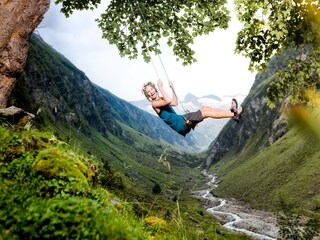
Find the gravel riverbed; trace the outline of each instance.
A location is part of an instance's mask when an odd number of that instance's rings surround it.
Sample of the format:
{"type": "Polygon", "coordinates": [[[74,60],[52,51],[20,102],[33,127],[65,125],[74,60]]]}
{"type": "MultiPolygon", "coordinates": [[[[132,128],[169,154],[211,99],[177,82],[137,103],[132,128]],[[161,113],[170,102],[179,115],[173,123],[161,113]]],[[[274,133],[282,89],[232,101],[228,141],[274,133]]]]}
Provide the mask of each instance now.
{"type": "Polygon", "coordinates": [[[204,189],[200,190],[194,192],[194,196],[203,200],[204,206],[208,212],[216,216],[216,218],[220,220],[224,227],[232,231],[245,233],[255,239],[264,240],[270,240],[277,239],[278,233],[278,229],[276,226],[276,217],[272,213],[260,210],[253,209],[242,203],[234,199],[224,199],[218,198],[214,196],[210,193],[212,189],[216,187],[216,179],[214,175],[211,175],[204,172],[208,179],[207,183],[204,189]]]}

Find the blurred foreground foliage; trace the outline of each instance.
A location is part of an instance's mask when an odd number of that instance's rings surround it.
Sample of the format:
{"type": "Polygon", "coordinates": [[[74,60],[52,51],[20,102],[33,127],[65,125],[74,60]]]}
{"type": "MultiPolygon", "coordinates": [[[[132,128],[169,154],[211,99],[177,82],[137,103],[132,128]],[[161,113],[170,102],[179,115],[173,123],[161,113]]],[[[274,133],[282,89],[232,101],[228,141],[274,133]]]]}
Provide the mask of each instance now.
{"type": "MultiPolygon", "coordinates": [[[[292,239],[303,240],[310,239],[310,240],[319,235],[320,231],[320,199],[314,199],[312,209],[308,211],[303,210],[295,205],[293,200],[280,194],[280,210],[278,214],[277,223],[279,230],[280,239],[292,239]]],[[[318,92],[310,90],[306,92],[305,98],[308,100],[308,104],[302,104],[293,106],[288,109],[287,112],[289,123],[300,130],[301,137],[307,136],[313,139],[314,148],[317,150],[320,143],[320,130],[319,126],[320,122],[320,96],[318,92]]]]}
{"type": "Polygon", "coordinates": [[[143,229],[143,224],[135,218],[130,206],[123,203],[121,208],[111,205],[112,194],[100,186],[94,186],[95,174],[89,166],[96,164],[95,159],[86,157],[76,152],[67,144],[57,139],[50,133],[31,131],[12,132],[4,126],[0,126],[0,230],[0,235],[5,239],[125,239],[147,239],[148,234],[143,229]]]}
{"type": "Polygon", "coordinates": [[[302,104],[291,107],[289,109],[287,112],[289,123],[299,128],[301,133],[306,134],[314,139],[316,144],[320,144],[320,126],[319,128],[320,122],[320,97],[319,92],[310,90],[306,92],[305,97],[308,100],[308,104],[302,104]]]}
{"type": "Polygon", "coordinates": [[[182,204],[170,202],[159,193],[153,198],[138,192],[139,186],[133,189],[133,185],[127,177],[113,170],[107,161],[99,162],[92,156],[83,155],[68,144],[56,138],[52,133],[34,130],[11,131],[9,126],[0,125],[0,239],[141,239],[234,239],[248,239],[247,236],[233,234],[222,228],[211,215],[203,213],[199,214],[200,202],[186,194],[182,204]],[[117,197],[120,192],[121,196],[132,200],[126,201],[117,197]],[[157,201],[161,202],[161,207],[157,207],[157,201]],[[137,198],[142,200],[147,202],[138,202],[137,198]],[[131,197],[125,196],[130,191],[131,197]],[[153,202],[147,204],[148,199],[153,202]],[[147,210],[143,205],[149,206],[147,210]],[[167,212],[163,216],[161,212],[167,212]]]}

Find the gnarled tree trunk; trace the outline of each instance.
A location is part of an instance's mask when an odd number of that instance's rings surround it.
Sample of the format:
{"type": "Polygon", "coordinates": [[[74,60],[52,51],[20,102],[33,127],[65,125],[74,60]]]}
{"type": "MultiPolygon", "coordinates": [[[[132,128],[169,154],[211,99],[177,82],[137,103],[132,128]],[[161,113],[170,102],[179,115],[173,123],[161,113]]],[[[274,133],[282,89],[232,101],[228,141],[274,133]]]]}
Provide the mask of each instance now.
{"type": "Polygon", "coordinates": [[[29,40],[30,36],[34,30],[42,20],[45,12],[49,9],[50,0],[0,0],[0,108],[6,108],[8,98],[16,82],[16,78],[23,70],[26,61],[29,44],[29,40]]]}

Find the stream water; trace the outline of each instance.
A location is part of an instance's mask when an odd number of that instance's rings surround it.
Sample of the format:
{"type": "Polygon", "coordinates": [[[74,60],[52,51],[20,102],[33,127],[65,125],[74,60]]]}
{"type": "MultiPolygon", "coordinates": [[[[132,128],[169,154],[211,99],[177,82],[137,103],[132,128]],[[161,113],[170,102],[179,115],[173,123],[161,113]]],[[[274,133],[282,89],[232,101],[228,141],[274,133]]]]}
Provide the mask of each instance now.
{"type": "Polygon", "coordinates": [[[205,207],[208,212],[216,216],[222,223],[224,227],[232,231],[244,233],[251,236],[252,238],[262,240],[272,240],[276,239],[278,234],[278,230],[276,226],[276,220],[275,216],[271,213],[264,211],[253,209],[248,207],[233,199],[224,199],[218,198],[214,196],[209,192],[216,187],[216,177],[213,175],[202,172],[208,179],[206,188],[195,192],[195,196],[204,200],[205,207]]]}

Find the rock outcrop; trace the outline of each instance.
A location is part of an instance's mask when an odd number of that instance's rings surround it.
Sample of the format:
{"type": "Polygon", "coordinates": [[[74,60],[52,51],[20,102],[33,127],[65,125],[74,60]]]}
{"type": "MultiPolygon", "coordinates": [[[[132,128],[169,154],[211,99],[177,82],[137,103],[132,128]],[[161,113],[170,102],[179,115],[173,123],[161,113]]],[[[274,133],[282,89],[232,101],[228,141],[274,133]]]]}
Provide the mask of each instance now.
{"type": "Polygon", "coordinates": [[[43,18],[44,13],[49,9],[50,0],[22,0],[18,1],[6,0],[2,0],[0,3],[0,78],[0,108],[6,108],[8,98],[15,85],[17,76],[22,72],[26,62],[30,36],[34,30],[36,28],[43,18]]]}
{"type": "Polygon", "coordinates": [[[27,129],[31,127],[34,119],[36,117],[32,114],[27,112],[20,108],[14,106],[10,106],[12,107],[1,109],[0,110],[0,122],[6,123],[11,125],[14,129],[25,128],[27,129]]]}

